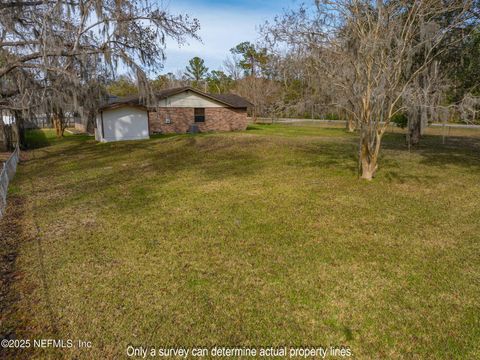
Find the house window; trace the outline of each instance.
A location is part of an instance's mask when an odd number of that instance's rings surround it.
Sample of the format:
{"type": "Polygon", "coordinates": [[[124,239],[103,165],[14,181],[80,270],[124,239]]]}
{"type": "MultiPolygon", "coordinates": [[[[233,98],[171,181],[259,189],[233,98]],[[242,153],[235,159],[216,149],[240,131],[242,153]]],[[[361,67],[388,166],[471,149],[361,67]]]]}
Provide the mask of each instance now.
{"type": "Polygon", "coordinates": [[[197,122],[205,122],[205,109],[203,108],[194,108],[194,121],[197,122]]]}

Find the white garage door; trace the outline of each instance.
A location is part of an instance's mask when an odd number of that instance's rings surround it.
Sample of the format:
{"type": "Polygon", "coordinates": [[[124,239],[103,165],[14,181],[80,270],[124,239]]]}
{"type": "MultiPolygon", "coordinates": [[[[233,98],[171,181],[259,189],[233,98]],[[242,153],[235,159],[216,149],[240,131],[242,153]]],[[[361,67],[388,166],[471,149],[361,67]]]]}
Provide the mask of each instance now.
{"type": "Polygon", "coordinates": [[[104,139],[107,141],[130,140],[145,139],[149,139],[148,115],[148,111],[133,107],[122,107],[117,109],[105,110],[103,113],[104,139]]]}

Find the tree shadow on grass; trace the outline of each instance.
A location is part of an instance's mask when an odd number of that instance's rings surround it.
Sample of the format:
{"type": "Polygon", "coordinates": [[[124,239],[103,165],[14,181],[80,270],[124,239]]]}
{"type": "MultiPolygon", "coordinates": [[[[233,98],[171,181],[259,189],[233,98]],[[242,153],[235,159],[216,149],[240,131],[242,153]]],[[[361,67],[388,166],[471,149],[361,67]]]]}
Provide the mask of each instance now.
{"type": "MultiPolygon", "coordinates": [[[[88,146],[83,149],[74,149],[74,151],[81,151],[81,161],[77,165],[76,170],[107,167],[126,167],[126,171],[134,172],[137,176],[150,171],[176,173],[187,169],[197,171],[202,178],[216,180],[223,177],[252,175],[255,171],[260,169],[260,156],[250,151],[243,151],[240,147],[248,147],[250,139],[246,139],[239,144],[223,138],[216,138],[210,141],[200,141],[191,135],[186,137],[168,138],[158,142],[144,141],[133,143],[125,143],[109,144],[105,147],[88,146]],[[133,152],[137,155],[132,157],[133,152]]],[[[65,153],[66,157],[73,154],[65,153]]]]}
{"type": "Polygon", "coordinates": [[[93,137],[87,134],[66,134],[62,137],[57,137],[53,129],[31,129],[26,131],[25,138],[25,142],[26,150],[32,150],[44,148],[60,142],[66,143],[73,142],[85,141],[91,139],[93,140],[93,137]]]}
{"type": "MultiPolygon", "coordinates": [[[[419,145],[409,150],[405,142],[405,135],[401,134],[388,133],[384,137],[380,154],[378,176],[386,178],[389,182],[404,182],[408,181],[421,182],[437,180],[440,175],[430,174],[426,171],[419,170],[419,166],[426,167],[444,168],[446,166],[455,166],[468,171],[480,172],[480,138],[468,137],[449,137],[444,145],[442,141],[442,137],[437,135],[424,136],[419,145]],[[404,163],[407,155],[412,155],[412,163],[404,163]]],[[[338,141],[337,138],[333,141],[324,139],[320,142],[307,142],[296,147],[295,151],[300,151],[300,155],[290,163],[294,166],[305,167],[316,167],[330,169],[343,169],[356,176],[358,168],[358,139],[351,138],[338,141]]]]}
{"type": "Polygon", "coordinates": [[[387,134],[382,143],[381,157],[379,163],[379,176],[384,176],[387,180],[399,182],[413,181],[417,182],[434,181],[442,177],[438,171],[436,175],[428,174],[425,170],[429,168],[440,169],[444,169],[447,167],[458,167],[459,171],[466,170],[474,172],[480,172],[480,138],[468,137],[449,137],[444,145],[442,142],[442,137],[437,135],[429,135],[422,138],[419,145],[413,147],[409,150],[405,142],[405,136],[400,134],[387,134]]]}
{"type": "Polygon", "coordinates": [[[442,144],[442,140],[441,136],[427,136],[421,145],[418,150],[419,154],[423,157],[422,163],[431,166],[442,167],[446,165],[453,165],[470,169],[477,171],[480,169],[480,138],[464,137],[451,137],[447,139],[445,144],[442,144]]]}
{"type": "MultiPolygon", "coordinates": [[[[78,140],[72,140],[60,145],[42,158],[42,167],[31,172],[36,176],[47,178],[55,174],[64,175],[65,167],[78,173],[95,169],[100,170],[98,174],[75,181],[67,181],[54,189],[66,193],[79,192],[85,197],[108,189],[123,188],[126,183],[139,186],[144,182],[148,188],[150,180],[155,179],[165,186],[178,179],[179,174],[187,171],[191,177],[188,181],[208,182],[234,178],[252,177],[265,167],[285,164],[297,168],[315,168],[341,174],[350,173],[352,177],[357,176],[358,140],[354,138],[338,139],[312,139],[308,141],[297,139],[286,141],[278,137],[273,141],[267,138],[247,137],[224,137],[216,136],[208,137],[193,135],[181,135],[151,140],[100,144],[78,140]],[[275,147],[289,147],[280,157],[275,157],[275,147]],[[268,146],[273,146],[266,157],[259,153],[268,146]]],[[[405,155],[409,154],[403,134],[387,134],[384,139],[380,162],[379,176],[391,182],[421,181],[433,181],[440,176],[419,171],[414,167],[419,165],[440,167],[450,164],[476,170],[480,167],[480,139],[465,138],[449,139],[446,145],[441,144],[441,136],[426,136],[418,148],[411,151],[416,157],[411,163],[404,163],[405,155]]],[[[69,201],[68,196],[64,199],[59,199],[58,207],[69,201]]]]}
{"type": "Polygon", "coordinates": [[[51,145],[51,138],[47,137],[47,133],[41,130],[28,130],[25,135],[26,147],[29,150],[42,148],[51,145]]]}
{"type": "MultiPolygon", "coordinates": [[[[77,144],[59,151],[55,151],[42,158],[41,165],[28,171],[37,178],[36,194],[40,196],[44,193],[52,198],[52,191],[62,195],[53,197],[54,202],[49,205],[49,211],[58,210],[72,202],[72,196],[86,198],[98,195],[106,191],[111,194],[118,190],[119,203],[132,194],[137,187],[142,186],[148,188],[149,186],[164,187],[178,180],[180,173],[188,172],[188,181],[194,183],[205,183],[233,178],[241,178],[254,176],[267,164],[256,152],[249,149],[252,139],[245,139],[236,142],[231,139],[217,138],[207,141],[199,141],[194,137],[183,137],[160,142],[144,141],[132,143],[102,144],[77,144]],[[64,176],[65,168],[70,163],[74,163],[74,168],[68,168],[75,171],[75,180],[68,180],[50,187],[55,176],[64,176]],[[94,169],[90,176],[78,175],[94,169]],[[125,184],[129,184],[128,190],[125,189],[125,184]],[[59,153],[64,154],[60,158],[59,153]]],[[[148,202],[148,195],[140,200],[148,202]]]]}
{"type": "Polygon", "coordinates": [[[357,172],[357,162],[358,156],[357,145],[355,139],[347,139],[342,141],[333,141],[333,140],[317,142],[310,142],[298,145],[294,150],[299,155],[290,161],[290,165],[301,167],[313,167],[338,170],[341,169],[350,172],[354,177],[357,172]]]}
{"type": "MultiPolygon", "coordinates": [[[[424,165],[442,167],[448,165],[453,165],[463,167],[479,169],[480,165],[480,138],[470,137],[449,137],[443,145],[442,141],[442,137],[437,135],[427,135],[422,138],[419,145],[414,146],[410,149],[410,154],[419,155],[421,159],[420,163],[424,165]]],[[[405,143],[405,138],[399,134],[389,134],[383,143],[383,150],[394,150],[405,154],[409,153],[408,147],[405,143]]]]}

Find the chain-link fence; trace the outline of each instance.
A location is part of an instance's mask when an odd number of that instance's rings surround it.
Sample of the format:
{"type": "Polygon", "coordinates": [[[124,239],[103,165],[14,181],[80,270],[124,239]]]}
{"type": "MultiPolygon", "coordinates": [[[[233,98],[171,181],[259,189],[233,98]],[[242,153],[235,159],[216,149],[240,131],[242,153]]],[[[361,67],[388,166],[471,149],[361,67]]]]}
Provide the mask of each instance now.
{"type": "Polygon", "coordinates": [[[6,201],[8,189],[9,182],[11,181],[15,174],[19,158],[20,152],[18,144],[14,151],[4,164],[3,163],[0,175],[0,219],[4,215],[6,208],[6,201]]]}

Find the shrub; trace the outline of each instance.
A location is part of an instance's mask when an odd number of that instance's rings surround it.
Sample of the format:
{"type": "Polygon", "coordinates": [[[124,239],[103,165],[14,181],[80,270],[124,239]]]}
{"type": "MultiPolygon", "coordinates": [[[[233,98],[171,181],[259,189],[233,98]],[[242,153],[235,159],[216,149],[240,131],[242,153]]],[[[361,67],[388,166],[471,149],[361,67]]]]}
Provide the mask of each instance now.
{"type": "Polygon", "coordinates": [[[340,118],[338,114],[332,113],[330,113],[325,115],[325,120],[339,120],[340,118]]]}
{"type": "Polygon", "coordinates": [[[406,114],[404,113],[396,113],[391,119],[392,122],[395,123],[397,127],[399,127],[403,129],[407,127],[408,123],[408,118],[406,114]]]}

